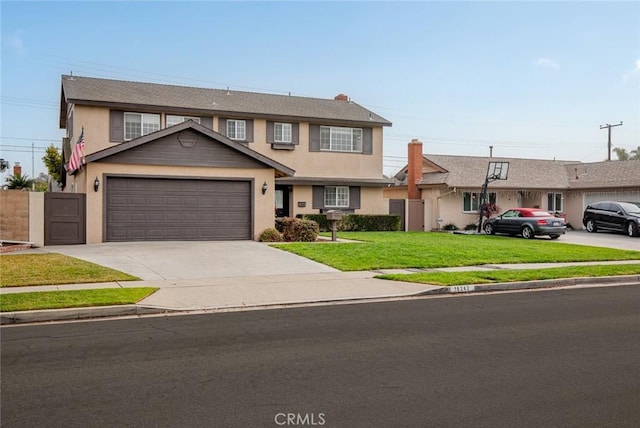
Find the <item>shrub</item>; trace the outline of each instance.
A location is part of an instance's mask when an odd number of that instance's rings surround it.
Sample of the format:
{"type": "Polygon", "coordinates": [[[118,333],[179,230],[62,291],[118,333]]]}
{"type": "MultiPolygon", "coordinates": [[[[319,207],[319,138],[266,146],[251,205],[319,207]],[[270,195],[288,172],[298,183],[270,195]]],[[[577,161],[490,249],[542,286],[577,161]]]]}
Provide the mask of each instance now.
{"type": "Polygon", "coordinates": [[[277,217],[275,220],[275,227],[278,232],[283,233],[284,233],[284,231],[288,226],[290,224],[296,220],[295,218],[287,217],[277,217]]]}
{"type": "Polygon", "coordinates": [[[468,231],[471,230],[476,230],[477,228],[477,224],[475,223],[468,223],[464,228],[464,230],[468,231]]]}
{"type": "MultiPolygon", "coordinates": [[[[327,231],[331,230],[330,222],[326,218],[326,214],[304,214],[299,217],[308,220],[315,221],[318,225],[320,231],[327,231]]],[[[338,223],[338,229],[340,229],[340,225],[338,223]]]]}
{"type": "Polygon", "coordinates": [[[311,220],[292,218],[290,222],[288,222],[284,228],[283,235],[284,240],[288,242],[312,242],[316,241],[319,231],[318,223],[311,220]]]}
{"type": "Polygon", "coordinates": [[[448,230],[452,231],[459,230],[459,228],[453,223],[449,223],[443,226],[443,230],[448,230]]]}
{"type": "Polygon", "coordinates": [[[260,234],[259,239],[260,242],[282,242],[283,239],[281,234],[277,229],[273,228],[270,228],[266,229],[260,234]]]}

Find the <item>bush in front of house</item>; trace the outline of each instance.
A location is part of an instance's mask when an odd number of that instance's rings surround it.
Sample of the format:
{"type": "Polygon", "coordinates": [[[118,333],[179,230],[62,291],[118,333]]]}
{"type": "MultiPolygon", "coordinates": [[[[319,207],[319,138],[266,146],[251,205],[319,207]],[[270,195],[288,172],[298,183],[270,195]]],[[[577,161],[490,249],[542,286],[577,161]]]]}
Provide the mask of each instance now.
{"type": "Polygon", "coordinates": [[[291,221],[286,221],[283,231],[283,239],[288,242],[315,242],[319,233],[319,227],[317,222],[305,219],[291,218],[291,221]]]}
{"type": "Polygon", "coordinates": [[[275,220],[275,229],[281,233],[284,233],[284,231],[290,224],[296,220],[296,218],[288,217],[277,217],[275,220]]]}
{"type": "Polygon", "coordinates": [[[443,226],[443,230],[454,231],[460,229],[453,223],[449,223],[443,226]]]}
{"type": "Polygon", "coordinates": [[[270,228],[266,229],[260,234],[259,239],[260,242],[282,242],[283,240],[281,233],[276,229],[274,228],[270,228]]]}
{"type": "MultiPolygon", "coordinates": [[[[349,214],[343,216],[341,221],[338,221],[337,227],[338,231],[400,231],[401,221],[400,216],[394,215],[371,215],[349,214]]],[[[331,222],[327,220],[325,214],[303,214],[301,217],[308,220],[313,220],[318,224],[321,231],[331,231],[331,222]]]]}
{"type": "Polygon", "coordinates": [[[476,230],[477,228],[477,224],[475,223],[468,223],[464,228],[465,231],[476,230]]]}

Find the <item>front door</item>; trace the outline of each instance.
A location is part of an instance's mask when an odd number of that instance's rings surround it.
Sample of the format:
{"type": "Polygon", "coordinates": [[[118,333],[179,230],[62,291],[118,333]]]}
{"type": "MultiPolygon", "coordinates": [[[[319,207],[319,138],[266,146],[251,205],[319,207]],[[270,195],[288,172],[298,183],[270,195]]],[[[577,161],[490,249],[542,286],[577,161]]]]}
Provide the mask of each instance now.
{"type": "Polygon", "coordinates": [[[276,185],[275,190],[275,213],[276,217],[286,217],[291,216],[290,207],[290,198],[291,186],[281,185],[276,185]]]}

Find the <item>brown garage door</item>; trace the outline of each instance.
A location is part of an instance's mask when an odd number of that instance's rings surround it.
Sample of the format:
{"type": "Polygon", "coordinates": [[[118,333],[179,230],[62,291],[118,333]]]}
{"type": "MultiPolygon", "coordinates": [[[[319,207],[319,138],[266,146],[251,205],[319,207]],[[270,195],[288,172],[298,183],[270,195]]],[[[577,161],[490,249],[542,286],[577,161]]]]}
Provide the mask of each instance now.
{"type": "Polygon", "coordinates": [[[251,183],[247,181],[194,180],[186,179],[140,178],[128,177],[108,177],[106,191],[106,241],[113,241],[224,240],[238,240],[251,239],[252,226],[251,209],[251,183]]]}

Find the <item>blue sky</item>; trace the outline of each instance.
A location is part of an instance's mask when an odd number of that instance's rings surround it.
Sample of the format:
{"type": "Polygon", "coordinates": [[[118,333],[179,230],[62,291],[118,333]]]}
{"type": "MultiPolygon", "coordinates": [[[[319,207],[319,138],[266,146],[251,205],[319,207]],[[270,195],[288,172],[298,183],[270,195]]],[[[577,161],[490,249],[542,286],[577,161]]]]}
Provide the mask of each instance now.
{"type": "Polygon", "coordinates": [[[188,85],[331,98],[341,92],[394,123],[385,130],[385,173],[395,173],[406,161],[406,145],[413,137],[422,140],[425,153],[487,156],[491,144],[495,156],[598,161],[607,159],[607,133],[599,125],[625,123],[613,129],[613,146],[633,150],[640,146],[640,2],[145,2],[1,2],[1,106],[0,157],[21,164],[30,177],[46,171],[40,159],[49,143],[59,144],[64,131],[57,129],[61,74],[188,85]],[[35,155],[32,171],[32,143],[35,155]]]}

